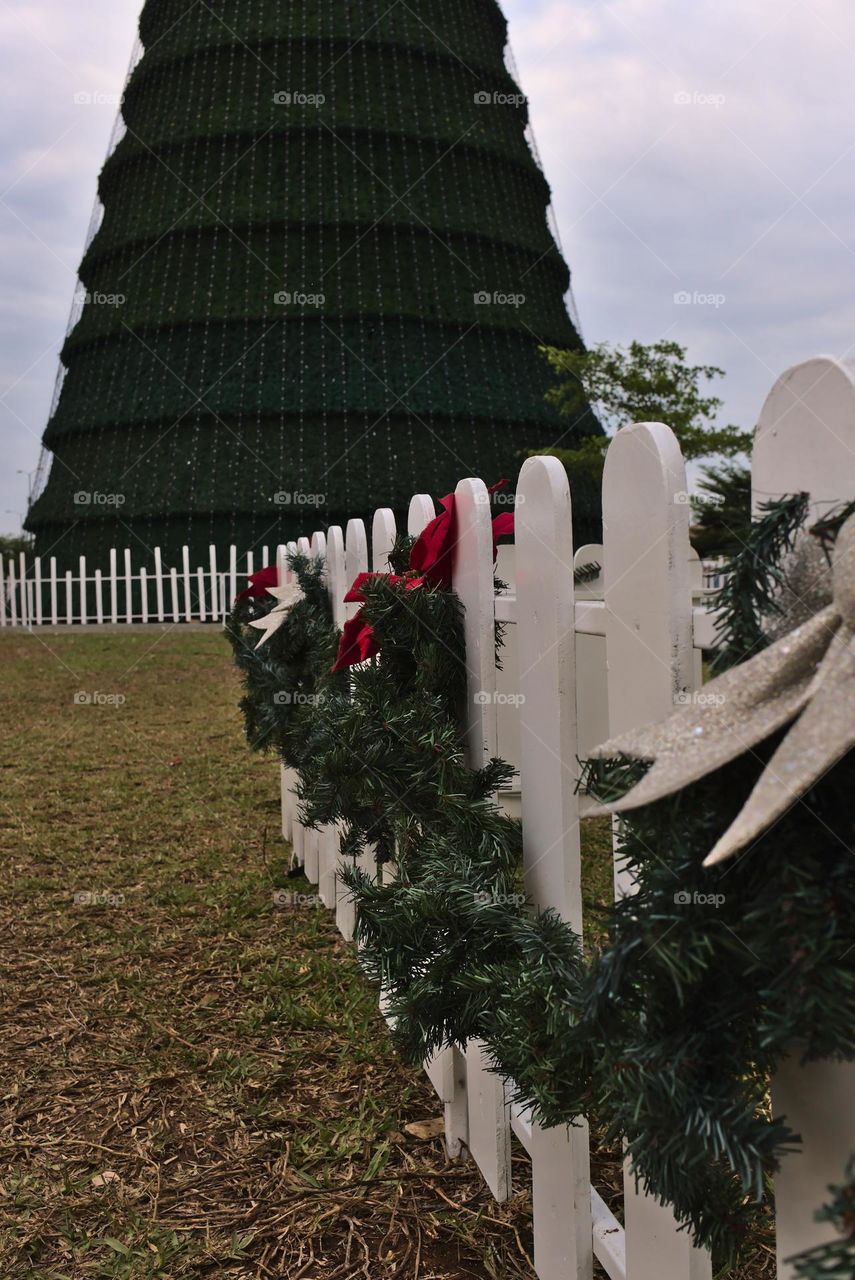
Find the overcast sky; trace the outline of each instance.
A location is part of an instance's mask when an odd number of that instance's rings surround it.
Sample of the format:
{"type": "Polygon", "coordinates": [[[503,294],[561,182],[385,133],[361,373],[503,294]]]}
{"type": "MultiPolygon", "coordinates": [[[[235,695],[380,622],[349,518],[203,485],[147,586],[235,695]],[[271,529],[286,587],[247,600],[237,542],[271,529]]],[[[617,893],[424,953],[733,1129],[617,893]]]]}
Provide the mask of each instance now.
{"type": "MultiPolygon", "coordinates": [[[[821,352],[845,356],[855,342],[855,13],[851,0],[701,0],[503,0],[514,49],[548,178],[586,341],[673,338],[686,345],[693,360],[726,368],[724,419],[751,427],[773,379],[789,364],[821,352]]],[[[27,472],[36,466],[81,251],[116,109],[109,105],[74,105],[75,94],[119,95],[134,38],[140,0],[0,0],[0,274],[0,429],[4,446],[0,471],[0,530],[16,529],[27,502],[27,472]]]]}

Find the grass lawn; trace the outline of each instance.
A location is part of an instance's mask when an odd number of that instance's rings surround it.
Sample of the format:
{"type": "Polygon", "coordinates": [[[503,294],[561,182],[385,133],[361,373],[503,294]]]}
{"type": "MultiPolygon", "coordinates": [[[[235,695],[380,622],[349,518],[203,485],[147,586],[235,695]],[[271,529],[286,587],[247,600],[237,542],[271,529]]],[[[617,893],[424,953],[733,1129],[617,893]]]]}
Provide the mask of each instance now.
{"type": "MultiPolygon", "coordinates": [[[[472,1164],[450,1163],[440,1136],[425,1137],[419,1123],[440,1118],[441,1107],[422,1073],[403,1067],[392,1051],[370,987],[327,911],[313,904],[310,886],[286,879],[288,851],[280,836],[276,764],[246,751],[237,712],[238,682],[219,630],[156,630],[0,637],[3,703],[1,823],[4,875],[0,917],[0,997],[6,1015],[0,1056],[0,1277],[45,1280],[185,1280],[189,1277],[404,1277],[410,1280],[531,1277],[528,1166],[522,1151],[515,1154],[519,1190],[507,1205],[496,1206],[472,1164]],[[286,886],[309,899],[298,907],[276,907],[273,892],[286,886]]],[[[589,834],[589,902],[610,892],[608,830],[601,825],[589,834]]],[[[594,1153],[593,1166],[602,1190],[617,1185],[614,1153],[594,1153]]]]}
{"type": "Polygon", "coordinates": [[[421,1072],[404,1068],[392,1052],[371,990],[325,909],[274,907],[273,890],[286,885],[312,898],[308,884],[285,880],[288,850],[280,838],[276,765],[247,753],[237,714],[238,685],[221,632],[213,630],[0,637],[3,678],[2,829],[5,880],[0,911],[0,974],[5,1021],[0,1056],[0,1277],[139,1279],[188,1277],[527,1276],[530,1214],[525,1188],[508,1206],[496,1207],[472,1166],[448,1163],[441,1138],[423,1140],[407,1132],[407,1125],[438,1117],[442,1110],[421,1072]],[[77,693],[122,696],[124,704],[75,704],[77,693]]]}

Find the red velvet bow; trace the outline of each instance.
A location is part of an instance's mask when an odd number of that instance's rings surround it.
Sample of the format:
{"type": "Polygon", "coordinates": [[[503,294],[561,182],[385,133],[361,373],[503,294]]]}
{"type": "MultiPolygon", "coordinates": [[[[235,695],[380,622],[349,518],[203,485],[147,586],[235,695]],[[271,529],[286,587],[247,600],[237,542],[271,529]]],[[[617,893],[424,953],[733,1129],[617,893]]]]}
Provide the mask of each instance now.
{"type": "MultiPolygon", "coordinates": [[[[385,576],[392,584],[404,584],[408,591],[427,585],[449,589],[452,583],[454,553],[458,539],[455,494],[450,494],[441,500],[442,512],[427,525],[412,547],[410,558],[410,575],[364,573],[359,575],[345,597],[346,603],[365,603],[365,597],[362,589],[367,581],[385,576]]],[[[381,650],[373,628],[364,617],[364,609],[345,625],[333,672],[337,672],[375,656],[381,650]]],[[[514,534],[514,513],[505,513],[492,520],[494,561],[498,553],[498,538],[514,534]]],[[[491,496],[507,486],[508,480],[501,480],[487,490],[491,496]]]]}
{"type": "Polygon", "coordinates": [[[269,588],[278,586],[278,570],[276,566],[267,566],[249,576],[249,586],[237,595],[236,602],[248,598],[259,599],[265,597],[269,588]]]}

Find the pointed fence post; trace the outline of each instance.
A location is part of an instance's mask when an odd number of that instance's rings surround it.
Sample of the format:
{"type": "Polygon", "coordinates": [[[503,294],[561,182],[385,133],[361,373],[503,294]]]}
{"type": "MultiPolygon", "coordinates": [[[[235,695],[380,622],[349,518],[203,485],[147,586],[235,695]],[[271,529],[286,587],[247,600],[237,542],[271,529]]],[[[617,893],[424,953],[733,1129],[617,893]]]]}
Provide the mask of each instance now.
{"type": "MultiPolygon", "coordinates": [[[[605,602],[610,737],[663,718],[673,711],[679,694],[692,688],[694,671],[691,585],[689,571],[689,506],[685,466],[674,432],[662,423],[639,423],[619,430],[609,449],[604,470],[603,491],[605,602]]],[[[710,1254],[693,1247],[687,1232],[679,1232],[672,1211],[635,1188],[635,1180],[627,1167],[624,1177],[627,1280],[707,1280],[712,1275],[710,1254]]],[[[632,894],[634,885],[618,859],[616,863],[616,894],[632,894]]]]}
{"type": "MultiPolygon", "coordinates": [[[[570,489],[564,465],[552,457],[527,459],[518,478],[516,516],[516,552],[517,644],[519,671],[521,779],[525,883],[528,896],[539,911],[550,908],[582,935],[581,842],[578,794],[574,567],[570,489]]],[[[540,1280],[591,1280],[593,1263],[589,1139],[587,1122],[582,1121],[575,1127],[544,1130],[533,1121],[527,1144],[533,1163],[534,1261],[540,1280]]]]}
{"type": "MultiPolygon", "coordinates": [[[[810,494],[813,519],[855,497],[855,369],[831,357],[819,357],[790,368],[776,381],[764,405],[756,430],[752,466],[752,488],[755,514],[763,502],[802,490],[810,494]]],[[[803,1150],[785,1157],[775,1179],[778,1280],[791,1280],[795,1272],[787,1260],[796,1254],[835,1237],[831,1226],[815,1222],[814,1213],[828,1200],[827,1186],[841,1183],[848,1159],[855,1150],[855,1063],[823,1061],[802,1065],[796,1053],[779,1069],[772,1086],[773,1114],[785,1116],[790,1127],[802,1136],[803,1150]]]]}

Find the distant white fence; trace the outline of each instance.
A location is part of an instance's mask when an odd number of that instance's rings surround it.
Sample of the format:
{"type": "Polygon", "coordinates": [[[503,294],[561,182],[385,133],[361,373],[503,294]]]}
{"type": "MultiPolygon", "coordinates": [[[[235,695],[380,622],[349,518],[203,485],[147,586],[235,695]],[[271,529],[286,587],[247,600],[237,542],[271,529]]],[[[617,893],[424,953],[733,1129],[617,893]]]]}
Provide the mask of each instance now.
{"type": "Polygon", "coordinates": [[[110,550],[107,566],[93,570],[84,556],[77,561],[76,570],[58,570],[55,556],[44,560],[21,553],[0,561],[0,627],[28,627],[50,625],[223,622],[237,593],[246,585],[246,577],[269,562],[270,548],[262,547],[259,559],[251,552],[243,558],[232,545],[221,559],[217,548],[212,544],[205,564],[192,564],[189,548],[182,548],[181,567],[166,566],[160,549],[154,549],[151,563],[143,565],[130,549],[110,550]]]}
{"type": "MultiPolygon", "coordinates": [[[[526,461],[519,476],[515,546],[503,549],[498,575],[513,586],[495,596],[490,513],[485,484],[468,478],[457,487],[459,534],[453,585],[464,602],[469,691],[466,741],[473,766],[501,754],[518,769],[518,789],[502,797],[511,811],[522,811],[526,889],[537,908],[552,908],[581,932],[585,925],[581,887],[580,825],[586,801],[576,794],[577,758],[610,735],[662,718],[702,684],[701,653],[714,643],[714,618],[697,595],[703,583],[690,552],[685,465],[674,435],[662,424],[642,423],[622,429],[609,448],[603,485],[604,545],[573,552],[570,491],[562,465],[547,456],[526,461]],[[574,567],[601,556],[601,580],[574,588],[574,567]],[[495,670],[495,621],[507,623],[504,670],[495,670]]],[[[626,1175],[624,1223],[617,1221],[591,1181],[587,1127],[545,1130],[512,1103],[500,1080],[486,1070],[479,1044],[462,1051],[448,1047],[425,1066],[443,1104],[449,1152],[469,1149],[497,1201],[512,1193],[511,1133],[515,1133],[533,1160],[534,1264],[541,1280],[589,1280],[595,1256],[612,1280],[711,1280],[711,1259],[677,1229],[671,1212],[651,1201],[626,1175]]],[[[753,468],[755,500],[808,490],[818,513],[855,494],[855,387],[851,370],[826,357],[792,368],[774,385],[757,428],[753,468]]],[[[812,1218],[855,1147],[854,1067],[830,1062],[803,1069],[795,1062],[774,1081],[774,1105],[804,1137],[805,1153],[787,1160],[776,1182],[778,1280],[791,1277],[785,1258],[829,1236],[812,1218]]],[[[348,615],[344,594],[360,570],[386,571],[396,528],[390,509],[374,515],[371,545],[362,519],[290,545],[326,558],[333,611],[340,626],[348,615]]],[[[345,937],[353,936],[354,908],[339,878],[337,829],[305,830],[298,819],[291,774],[283,769],[283,831],[345,937]]],[[[409,533],[418,534],[435,514],[432,499],[418,494],[409,507],[409,533]]],[[[616,894],[632,893],[633,885],[618,865],[615,875],[616,894]]],[[[291,577],[282,553],[280,581],[291,577]]]]}

